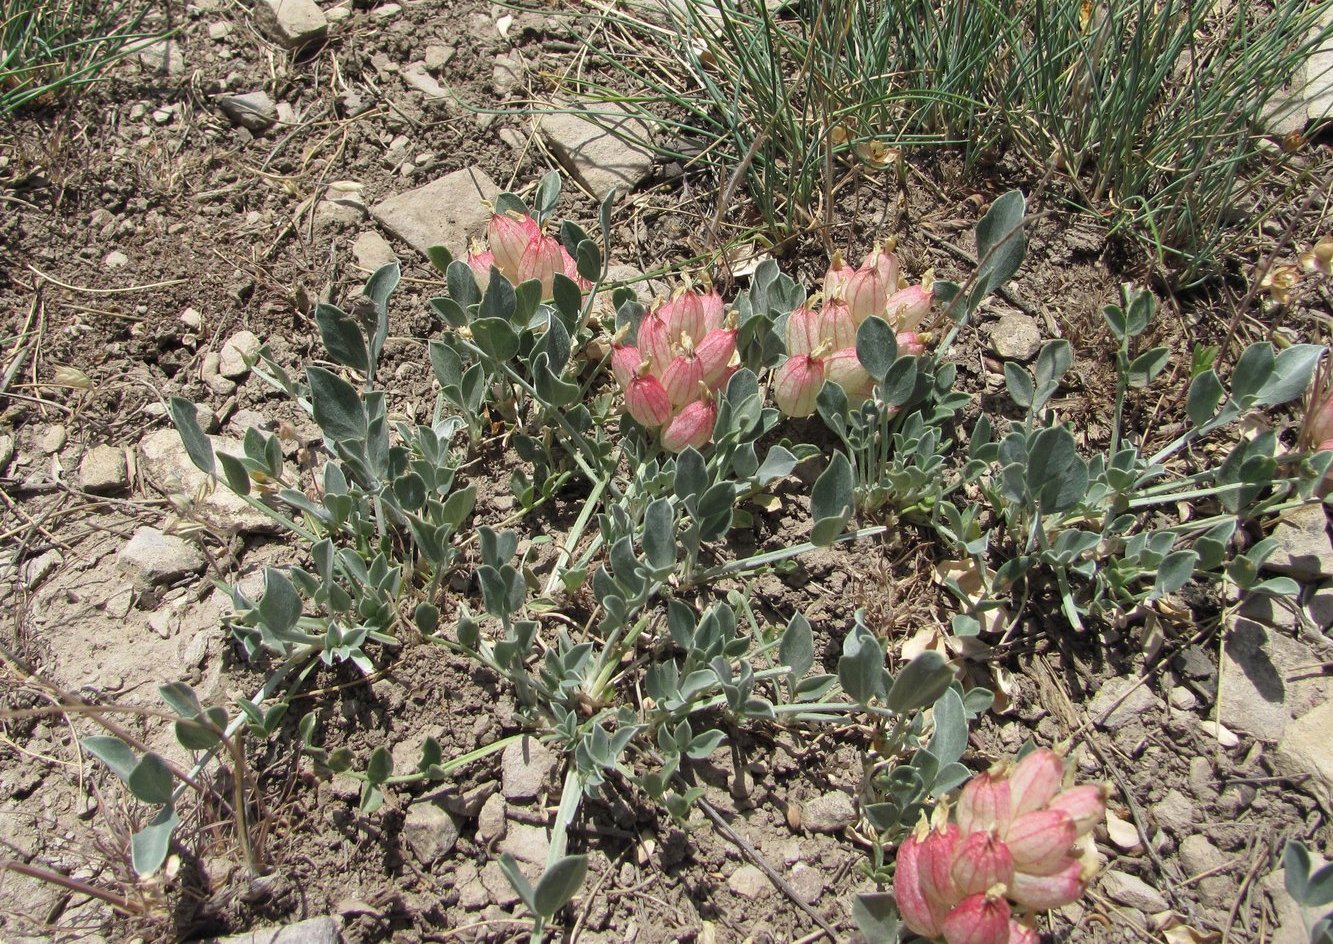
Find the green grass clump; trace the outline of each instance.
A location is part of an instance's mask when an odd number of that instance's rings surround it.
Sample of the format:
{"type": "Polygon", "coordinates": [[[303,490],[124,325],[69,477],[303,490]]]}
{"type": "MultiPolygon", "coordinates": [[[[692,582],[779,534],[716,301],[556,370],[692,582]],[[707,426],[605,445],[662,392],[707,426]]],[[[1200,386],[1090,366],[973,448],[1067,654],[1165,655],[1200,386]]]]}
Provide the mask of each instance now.
{"type": "Polygon", "coordinates": [[[108,66],[125,56],[142,49],[160,37],[140,31],[141,24],[150,6],[142,0],[0,0],[0,114],[8,115],[29,104],[47,103],[68,96],[75,90],[98,80],[108,66]]]}

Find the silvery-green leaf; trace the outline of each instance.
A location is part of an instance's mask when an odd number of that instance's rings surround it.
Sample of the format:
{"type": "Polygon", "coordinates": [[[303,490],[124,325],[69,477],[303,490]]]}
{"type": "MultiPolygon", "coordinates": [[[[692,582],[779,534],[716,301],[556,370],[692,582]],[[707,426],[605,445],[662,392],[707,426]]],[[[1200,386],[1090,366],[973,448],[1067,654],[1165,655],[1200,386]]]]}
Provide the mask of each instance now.
{"type": "Polygon", "coordinates": [[[1021,365],[1013,362],[1005,362],[1003,368],[1006,387],[1011,398],[1018,407],[1025,410],[1031,409],[1035,391],[1031,377],[1021,365]]]}
{"type": "Polygon", "coordinates": [[[859,327],[856,334],[856,351],[858,359],[870,376],[878,382],[883,382],[897,357],[897,346],[895,332],[883,319],[873,316],[866,319],[859,327]]]}
{"type": "Polygon", "coordinates": [[[214,474],[214,454],[211,441],[198,424],[196,407],[193,403],[180,397],[172,397],[169,402],[169,411],[191,462],[199,469],[209,475],[214,474]]]}
{"type": "Polygon", "coordinates": [[[863,892],[855,895],[852,907],[852,915],[857,927],[865,938],[867,944],[897,944],[899,937],[899,928],[900,920],[894,895],[887,892],[863,892]]]}
{"type": "Polygon", "coordinates": [[[258,606],[260,617],[266,626],[277,635],[281,635],[292,629],[300,618],[302,611],[302,602],[290,580],[280,571],[274,568],[266,568],[264,573],[265,583],[265,593],[258,606]]]}
{"type": "Polygon", "coordinates": [[[1225,390],[1215,371],[1208,369],[1194,378],[1189,389],[1187,399],[1187,413],[1195,427],[1202,427],[1213,417],[1225,394],[1225,390]]]}
{"type": "Polygon", "coordinates": [[[884,694],[884,652],[878,641],[864,626],[857,624],[844,640],[843,653],[838,662],[838,676],[844,691],[861,705],[868,705],[874,699],[882,699],[884,694]]]}
{"type": "Polygon", "coordinates": [[[156,872],[164,862],[169,851],[171,836],[180,820],[171,806],[165,806],[149,824],[131,837],[131,861],[134,871],[141,876],[147,876],[156,872]]]}
{"type": "Polygon", "coordinates": [[[489,280],[478,310],[478,318],[500,320],[510,324],[516,305],[516,297],[513,285],[492,265],[489,280]]]}
{"type": "Polygon", "coordinates": [[[1141,354],[1132,361],[1128,368],[1128,385],[1133,388],[1143,388],[1148,386],[1161,372],[1168,365],[1170,357],[1170,350],[1166,347],[1156,347],[1141,354]]]}
{"type": "Polygon", "coordinates": [[[334,361],[363,372],[368,370],[369,356],[364,334],[359,324],[350,315],[333,305],[319,302],[315,309],[314,316],[324,347],[334,361]]]}
{"type": "Polygon", "coordinates": [[[932,717],[935,730],[929,745],[930,752],[940,761],[941,765],[948,765],[958,760],[966,749],[968,734],[966,715],[962,699],[954,689],[950,688],[935,703],[932,710],[932,717]]]}
{"type": "Polygon", "coordinates": [[[118,737],[107,735],[94,735],[80,739],[80,745],[88,752],[103,762],[123,781],[127,781],[138,762],[138,758],[130,747],[118,737]]]}
{"type": "Polygon", "coordinates": [[[500,855],[499,862],[500,868],[513,889],[526,906],[535,914],[539,914],[536,908],[534,889],[520,870],[515,859],[507,852],[500,855]]]}
{"type": "Polygon", "coordinates": [[[447,273],[448,267],[453,261],[452,253],[444,245],[435,245],[427,248],[426,252],[428,259],[434,268],[442,274],[447,273]]]}
{"type": "Polygon", "coordinates": [[[127,785],[133,795],[142,802],[153,804],[165,804],[171,801],[173,789],[173,776],[170,769],[162,758],[155,753],[149,752],[144,755],[135,766],[126,780],[127,785]]]}
{"type": "Polygon", "coordinates": [[[890,688],[884,702],[890,710],[902,714],[933,704],[953,682],[953,671],[947,660],[938,652],[926,651],[911,660],[900,672],[890,688]]]}
{"type": "Polygon", "coordinates": [[[542,916],[549,919],[574,897],[584,882],[588,866],[587,855],[573,855],[564,857],[547,868],[537,883],[532,896],[532,910],[542,916]]]}
{"type": "Polygon", "coordinates": [[[1267,342],[1257,342],[1248,346],[1237,361],[1231,377],[1232,396],[1243,404],[1253,404],[1260,391],[1267,387],[1274,378],[1276,359],[1272,346],[1267,342]]]}
{"type": "Polygon", "coordinates": [[[814,660],[814,643],[812,629],[807,619],[801,613],[795,613],[788,622],[781,639],[779,651],[780,663],[790,668],[794,677],[799,678],[812,668],[814,660]]]}
{"type": "Polygon", "coordinates": [[[306,371],[310,389],[315,421],[330,440],[337,442],[365,443],[368,433],[368,418],[360,396],[354,387],[334,374],[323,368],[312,366],[306,371]]]}
{"type": "Polygon", "coordinates": [[[519,350],[519,336],[506,318],[492,317],[480,317],[472,322],[471,328],[474,340],[479,348],[495,361],[504,363],[512,360],[519,350]]]}
{"type": "Polygon", "coordinates": [[[1322,345],[1306,344],[1294,344],[1277,354],[1272,377],[1257,393],[1256,405],[1281,405],[1299,396],[1308,388],[1312,376],[1325,350],[1322,345]]]}

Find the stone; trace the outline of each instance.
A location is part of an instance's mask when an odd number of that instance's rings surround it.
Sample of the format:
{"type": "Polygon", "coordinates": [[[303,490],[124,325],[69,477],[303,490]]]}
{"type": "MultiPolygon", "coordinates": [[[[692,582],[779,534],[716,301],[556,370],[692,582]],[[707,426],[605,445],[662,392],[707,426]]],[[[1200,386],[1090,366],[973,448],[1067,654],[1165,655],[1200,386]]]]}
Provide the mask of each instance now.
{"type": "Polygon", "coordinates": [[[1259,128],[1265,134],[1282,137],[1303,131],[1309,116],[1309,104],[1303,95],[1287,90],[1277,90],[1271,94],[1261,109],[1258,119],[1259,128]]]}
{"type": "Polygon", "coordinates": [[[7,434],[0,434],[0,473],[6,468],[14,456],[15,450],[15,441],[13,435],[7,434]]]}
{"type": "Polygon", "coordinates": [[[1322,633],[1327,634],[1330,628],[1333,628],[1333,586],[1322,586],[1311,593],[1305,607],[1305,611],[1310,620],[1322,633]]]}
{"type": "Polygon", "coordinates": [[[1333,551],[1327,532],[1327,520],[1322,503],[1294,509],[1282,519],[1270,536],[1279,544],[1263,564],[1264,570],[1288,576],[1300,582],[1314,582],[1332,575],[1333,551]]]}
{"type": "Polygon", "coordinates": [[[649,138],[649,129],[644,123],[613,106],[598,106],[596,120],[573,114],[544,115],[536,119],[537,127],[556,158],[571,176],[600,202],[615,188],[623,195],[635,188],[653,169],[653,154],[644,144],[649,138]]]}
{"type": "Polygon", "coordinates": [[[469,168],[454,172],[425,185],[389,198],[372,207],[370,213],[381,225],[424,255],[431,246],[443,245],[453,253],[455,258],[463,258],[469,238],[482,236],[492,213],[487,204],[498,196],[499,189],[487,174],[479,168],[469,168]]]}
{"type": "Polygon", "coordinates": [[[1199,698],[1187,687],[1181,685],[1172,687],[1168,693],[1168,702],[1176,709],[1182,711],[1191,711],[1197,707],[1199,698]]]}
{"type": "Polygon", "coordinates": [[[1035,319],[1025,314],[1017,313],[1010,313],[1001,316],[990,330],[990,340],[992,348],[1001,359],[1025,362],[1033,358],[1039,351],[1042,340],[1041,331],[1035,319]]]}
{"type": "Polygon", "coordinates": [[[507,908],[517,903],[520,899],[502,870],[498,861],[492,858],[481,870],[480,879],[482,885],[486,890],[489,896],[489,900],[502,908],[507,908]]]}
{"type": "Polygon", "coordinates": [[[1322,916],[1322,908],[1304,908],[1291,897],[1285,886],[1285,870],[1280,868],[1263,878],[1262,884],[1273,902],[1277,917],[1277,926],[1268,939],[1269,944],[1309,944],[1310,938],[1309,930],[1322,916]]]}
{"type": "Polygon", "coordinates": [[[360,234],[352,246],[352,252],[359,267],[372,272],[384,265],[400,261],[392,247],[386,239],[373,229],[360,234]]]}
{"type": "Polygon", "coordinates": [[[84,491],[96,494],[109,494],[121,491],[129,486],[126,456],[123,448],[103,444],[95,447],[84,455],[79,468],[79,480],[84,491]]]}
{"type": "Polygon", "coordinates": [[[1112,678],[1100,687],[1088,706],[1088,715],[1102,728],[1115,728],[1149,711],[1162,708],[1160,700],[1144,685],[1130,679],[1112,678]]]}
{"type": "Polygon", "coordinates": [[[168,39],[151,45],[139,52],[139,61],[150,70],[156,73],[170,76],[179,75],[185,71],[185,64],[179,41],[172,39],[168,39]]]}
{"type": "Polygon", "coordinates": [[[492,86],[495,93],[500,99],[504,99],[523,83],[526,70],[526,62],[522,54],[517,49],[511,52],[496,56],[492,76],[492,86]]]}
{"type": "Polygon", "coordinates": [[[103,266],[109,270],[114,270],[122,268],[129,264],[129,257],[123,252],[117,250],[109,253],[103,258],[103,266]]]}
{"type": "Polygon", "coordinates": [[[433,44],[426,47],[424,55],[424,66],[432,72],[440,71],[456,54],[455,47],[437,44],[433,44]]]}
{"type": "Polygon", "coordinates": [[[202,570],[205,564],[205,558],[197,545],[174,535],[168,535],[157,529],[145,526],[139,528],[117,556],[118,567],[144,588],[154,585],[171,583],[202,570]]]}
{"type": "Polygon", "coordinates": [[[262,929],[235,935],[207,940],[202,944],[341,944],[340,923],[332,916],[322,916],[279,927],[262,929]]]}
{"type": "Polygon", "coordinates": [[[250,364],[257,358],[261,345],[260,339],[250,330],[242,330],[231,336],[223,345],[220,353],[219,374],[225,378],[236,380],[244,377],[250,372],[250,364]]]}
{"type": "Polygon", "coordinates": [[[1327,804],[1333,796],[1333,751],[1328,748],[1333,742],[1333,699],[1329,699],[1287,725],[1284,734],[1277,747],[1277,764],[1288,776],[1310,776],[1307,784],[1327,804]]]}
{"type": "Polygon", "coordinates": [[[318,228],[333,226],[348,226],[360,224],[364,220],[367,211],[363,195],[363,185],[355,181],[337,181],[329,185],[325,198],[319,201],[315,210],[315,223],[318,228]]]}
{"type": "Polygon", "coordinates": [[[803,862],[798,862],[792,866],[788,879],[789,883],[796,892],[798,897],[807,904],[813,905],[819,901],[825,890],[826,884],[822,871],[803,862]]]}
{"type": "Polygon", "coordinates": [[[228,396],[235,392],[236,386],[235,382],[220,375],[221,355],[217,352],[209,351],[201,359],[200,372],[201,379],[209,389],[220,396],[228,396]]]}
{"type": "Polygon", "coordinates": [[[254,132],[261,132],[272,126],[278,119],[276,105],[267,93],[261,90],[243,94],[221,96],[217,101],[219,108],[234,124],[254,132]]]}
{"type": "Polygon", "coordinates": [[[325,40],[328,29],[328,21],[315,0],[258,0],[254,7],[255,15],[259,25],[267,34],[289,49],[294,49],[325,40]]]}
{"type": "Polygon", "coordinates": [[[1160,893],[1138,877],[1116,870],[1108,870],[1101,875],[1101,891],[1115,901],[1136,909],[1148,915],[1153,915],[1168,910],[1168,904],[1160,893]]]}
{"type": "Polygon", "coordinates": [[[1227,858],[1207,837],[1195,831],[1181,841],[1178,853],[1182,867],[1185,869],[1187,880],[1204,874],[1219,871],[1227,865],[1227,858]]]}
{"type": "Polygon", "coordinates": [[[755,866],[747,863],[742,865],[732,873],[727,882],[729,888],[734,894],[754,900],[772,894],[773,887],[771,882],[764,872],[755,866]]]}
{"type": "Polygon", "coordinates": [[[1289,598],[1260,593],[1246,593],[1238,610],[1238,615],[1274,628],[1293,629],[1299,624],[1297,612],[1289,598]]]}
{"type": "Polygon", "coordinates": [[[386,20],[391,19],[402,11],[402,6],[394,2],[388,2],[380,5],[374,8],[373,14],[377,19],[386,20]]]}
{"type": "Polygon", "coordinates": [[[501,853],[508,853],[520,862],[541,866],[545,864],[549,850],[549,837],[546,829],[529,824],[513,822],[509,824],[504,839],[500,841],[497,847],[501,853]]]}
{"type": "Polygon", "coordinates": [[[802,825],[809,831],[820,833],[838,833],[856,823],[859,817],[852,800],[847,793],[840,791],[830,791],[803,804],[802,813],[802,825]]]}
{"type": "Polygon", "coordinates": [[[1303,92],[1307,107],[1307,116],[1311,122],[1320,122],[1333,116],[1333,33],[1326,34],[1322,47],[1308,57],[1305,64],[1305,82],[1303,92]]]}
{"type": "MultiPolygon", "coordinates": [[[[270,518],[254,509],[224,486],[212,487],[206,475],[194,466],[185,450],[178,432],[174,428],[156,431],[145,436],[140,442],[138,467],[147,481],[160,492],[187,507],[204,524],[221,534],[272,533],[280,527],[270,518]]],[[[244,454],[242,441],[230,437],[212,436],[211,441],[215,450],[239,456],[244,454]]]]}
{"type": "Polygon", "coordinates": [[[215,42],[223,40],[230,35],[233,29],[232,25],[228,22],[224,21],[217,21],[209,24],[207,31],[209,38],[215,42]]]}
{"type": "Polygon", "coordinates": [[[198,311],[192,308],[186,308],[179,316],[180,322],[193,331],[197,332],[202,330],[203,323],[202,316],[198,311]]]}
{"type": "Polygon", "coordinates": [[[42,583],[63,561],[63,555],[57,550],[51,549],[37,557],[24,563],[19,574],[25,587],[30,590],[34,589],[42,583]]]}
{"type": "Polygon", "coordinates": [[[1152,808],[1152,814],[1158,825],[1166,829],[1178,837],[1189,834],[1194,828],[1199,819],[1198,804],[1187,797],[1180,791],[1172,788],[1152,808]]]}
{"type": "Polygon", "coordinates": [[[66,427],[61,424],[54,424],[45,428],[39,435],[36,442],[37,448],[46,455],[51,455],[59,452],[66,445],[68,434],[66,427]]]}
{"type": "Polygon", "coordinates": [[[545,786],[548,777],[556,764],[557,756],[538,739],[525,737],[506,746],[501,758],[501,792],[507,801],[525,803],[536,799],[545,786]]]}
{"type": "Polygon", "coordinates": [[[480,879],[479,872],[473,863],[464,861],[458,868],[453,879],[453,885],[459,894],[458,905],[466,911],[477,911],[487,906],[490,901],[490,897],[480,879]]]}
{"type": "Polygon", "coordinates": [[[1280,738],[1287,723],[1286,692],[1282,674],[1275,665],[1270,650],[1270,636],[1274,631],[1249,619],[1237,618],[1226,636],[1223,648],[1218,686],[1218,718],[1230,729],[1246,733],[1260,740],[1274,742],[1280,738]]]}
{"type": "Polygon", "coordinates": [[[505,837],[507,830],[506,807],[504,799],[498,792],[490,796],[483,804],[478,816],[478,821],[476,837],[479,842],[488,844],[505,837]]]}
{"type": "Polygon", "coordinates": [[[272,431],[276,425],[272,419],[259,411],[248,409],[236,410],[229,420],[227,429],[230,433],[239,437],[243,437],[248,429],[253,428],[262,432],[272,431]]]}
{"type": "Polygon", "coordinates": [[[441,805],[432,801],[418,801],[410,806],[405,816],[402,831],[403,838],[420,864],[427,868],[435,861],[451,852],[459,839],[460,831],[457,820],[441,805]]]}
{"type": "Polygon", "coordinates": [[[446,102],[450,100],[450,94],[430,73],[424,62],[414,62],[400,70],[400,75],[406,85],[411,88],[422,93],[428,101],[442,101],[446,102]]]}

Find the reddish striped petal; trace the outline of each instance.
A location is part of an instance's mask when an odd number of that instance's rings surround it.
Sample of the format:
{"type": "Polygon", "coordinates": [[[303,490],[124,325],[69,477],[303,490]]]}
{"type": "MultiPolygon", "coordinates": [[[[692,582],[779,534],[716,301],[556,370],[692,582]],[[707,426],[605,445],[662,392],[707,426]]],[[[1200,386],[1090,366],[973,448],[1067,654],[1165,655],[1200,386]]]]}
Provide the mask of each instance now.
{"type": "Polygon", "coordinates": [[[1059,907],[1077,900],[1087,887],[1082,875],[1082,865],[1078,860],[1070,858],[1066,860],[1058,870],[1051,874],[1042,876],[1016,871],[1008,892],[1010,898],[1022,907],[1035,911],[1041,911],[1059,907]]]}
{"type": "Polygon", "coordinates": [[[847,303],[840,300],[825,301],[819,313],[817,330],[819,339],[835,350],[854,347],[856,342],[856,335],[859,322],[853,320],[852,313],[847,303]]]}
{"type": "Polygon", "coordinates": [[[950,912],[941,925],[942,934],[947,944],[1007,944],[1009,937],[1010,908],[1002,893],[996,894],[979,893],[966,898],[950,912]]]}
{"type": "Polygon", "coordinates": [[[1061,810],[1069,814],[1073,821],[1077,836],[1087,835],[1105,816],[1107,791],[1104,786],[1096,784],[1087,784],[1074,787],[1057,794],[1047,805],[1049,809],[1061,810]]]}
{"type": "Polygon", "coordinates": [[[817,397],[825,379],[824,361],[802,354],[788,358],[778,370],[774,377],[773,392],[776,405],[783,414],[794,417],[810,416],[814,411],[817,397]]]}
{"type": "Polygon", "coordinates": [[[914,833],[900,845],[897,855],[893,890],[900,914],[908,928],[914,932],[927,938],[934,939],[940,936],[940,922],[942,915],[938,915],[927,900],[921,886],[921,854],[923,846],[914,833]]]}
{"type": "Polygon", "coordinates": [[[900,331],[916,331],[928,313],[933,299],[933,292],[918,285],[900,290],[889,297],[886,305],[889,323],[900,331]]]}
{"type": "Polygon", "coordinates": [[[956,810],[956,818],[960,829],[965,834],[996,829],[1003,833],[1009,824],[1011,804],[1009,785],[1006,780],[986,772],[971,779],[962,790],[956,810]]]}
{"type": "Polygon", "coordinates": [[[666,427],[662,434],[662,447],[671,452],[679,452],[690,446],[700,450],[710,441],[716,420],[716,407],[711,398],[689,402],[666,427]]]}
{"type": "Polygon", "coordinates": [[[1044,808],[1061,789],[1064,776],[1064,763],[1062,758],[1051,749],[1041,748],[1032,751],[1016,764],[1009,775],[1010,789],[1013,815],[1017,817],[1044,808]]]}
{"type": "Polygon", "coordinates": [[[973,833],[965,837],[956,850],[951,872],[956,892],[964,896],[973,895],[987,890],[997,885],[1009,885],[1014,875],[1014,860],[1007,846],[992,831],[973,833]]]}
{"type": "Polygon", "coordinates": [[[702,367],[702,378],[705,385],[711,390],[716,390],[729,376],[737,355],[736,344],[737,333],[735,329],[717,328],[708,332],[694,351],[702,367]]]}
{"type": "Polygon", "coordinates": [[[1012,856],[1015,869],[1035,875],[1047,875],[1059,870],[1069,857],[1076,837],[1074,822],[1070,816],[1062,810],[1044,809],[1020,815],[1010,826],[1005,836],[1005,841],[1012,856]]]}
{"type": "Polygon", "coordinates": [[[506,213],[492,215],[487,232],[487,241],[494,256],[496,268],[510,280],[517,283],[520,263],[526,250],[535,237],[540,235],[535,221],[530,217],[519,217],[506,213]]]}
{"type": "Polygon", "coordinates": [[[678,408],[698,398],[703,388],[703,366],[698,356],[694,353],[677,355],[667,366],[662,375],[662,383],[673,407],[678,408]]]}
{"type": "Polygon", "coordinates": [[[659,380],[651,375],[644,374],[631,379],[625,394],[625,403],[627,411],[640,425],[654,430],[671,420],[672,408],[665,390],[659,380]]]}
{"type": "Polygon", "coordinates": [[[819,315],[808,307],[800,306],[790,313],[786,328],[787,353],[790,357],[812,354],[820,345],[819,315]]]}

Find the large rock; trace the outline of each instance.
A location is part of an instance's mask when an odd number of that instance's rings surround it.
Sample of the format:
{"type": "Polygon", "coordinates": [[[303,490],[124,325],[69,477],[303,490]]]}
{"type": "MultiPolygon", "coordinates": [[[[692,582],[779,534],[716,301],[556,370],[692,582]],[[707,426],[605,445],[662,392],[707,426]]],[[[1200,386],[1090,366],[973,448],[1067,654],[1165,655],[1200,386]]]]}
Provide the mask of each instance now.
{"type": "Polygon", "coordinates": [[[211,939],[203,944],[338,944],[342,941],[338,921],[329,915],[297,922],[281,927],[262,929],[222,938],[211,939]]]}
{"type": "Polygon", "coordinates": [[[842,791],[830,791],[803,804],[802,815],[802,825],[810,831],[820,833],[837,833],[855,824],[859,818],[850,795],[842,791]]]}
{"type": "Polygon", "coordinates": [[[1025,314],[1017,313],[1010,313],[1002,316],[990,329],[990,341],[993,350],[1003,359],[1026,362],[1035,356],[1040,349],[1042,338],[1041,331],[1035,319],[1025,314]]]}
{"type": "MultiPolygon", "coordinates": [[[[172,428],[149,433],[139,444],[140,459],[139,467],[148,482],[164,494],[189,507],[204,524],[221,533],[275,532],[280,528],[272,519],[256,510],[221,484],[213,485],[207,476],[192,464],[177,431],[172,428]]],[[[230,437],[211,436],[214,450],[240,456],[244,454],[242,441],[230,437]]]]}
{"type": "Polygon", "coordinates": [[[391,245],[375,230],[366,230],[352,244],[352,252],[358,266],[372,272],[384,265],[399,261],[391,245]]]}
{"type": "Polygon", "coordinates": [[[1136,876],[1116,870],[1109,870],[1101,876],[1101,890],[1110,898],[1120,903],[1136,909],[1148,915],[1152,915],[1168,910],[1169,905],[1158,891],[1136,876]]]}
{"type": "Polygon", "coordinates": [[[644,145],[650,134],[645,124],[613,106],[599,106],[595,120],[572,114],[545,115],[536,120],[539,129],[555,157],[573,177],[600,202],[614,188],[623,194],[633,189],[650,173],[653,163],[652,153],[644,145]]]}
{"type": "Polygon", "coordinates": [[[1277,749],[1277,763],[1288,776],[1309,776],[1308,787],[1327,804],[1333,796],[1333,738],[1333,699],[1330,699],[1287,725],[1277,749]]]}
{"type": "Polygon", "coordinates": [[[198,546],[186,540],[150,527],[140,527],[118,555],[117,565],[143,587],[170,583],[198,572],[205,566],[205,559],[198,546]]]}
{"type": "Polygon", "coordinates": [[[1291,577],[1302,582],[1310,582],[1322,579],[1333,573],[1333,548],[1328,537],[1326,513],[1321,503],[1294,509],[1273,530],[1272,536],[1279,544],[1264,564],[1264,569],[1291,577]]]}
{"type": "Polygon", "coordinates": [[[536,738],[525,737],[506,746],[501,758],[501,791],[505,799],[514,802],[527,802],[535,800],[544,787],[557,759],[554,753],[536,738]]]}
{"type": "Polygon", "coordinates": [[[1314,122],[1320,122],[1333,117],[1333,32],[1324,39],[1322,46],[1307,59],[1305,67],[1305,86],[1304,93],[1307,103],[1308,118],[1314,122]]]}
{"type": "Polygon", "coordinates": [[[467,247],[468,237],[482,235],[491,215],[491,208],[485,204],[499,195],[499,188],[484,171],[474,167],[454,172],[423,186],[389,198],[371,207],[371,214],[379,223],[423,254],[432,246],[443,245],[460,258],[467,247]]]}
{"type": "Polygon", "coordinates": [[[285,47],[295,49],[323,40],[327,36],[328,22],[320,7],[312,0],[258,0],[254,8],[257,21],[262,29],[285,47]]]}
{"type": "Polygon", "coordinates": [[[1227,635],[1223,650],[1218,692],[1219,719],[1230,729],[1245,732],[1260,740],[1275,742],[1281,737],[1288,721],[1284,680],[1270,651],[1275,633],[1261,624],[1248,619],[1240,618],[1235,620],[1227,635]]]}

